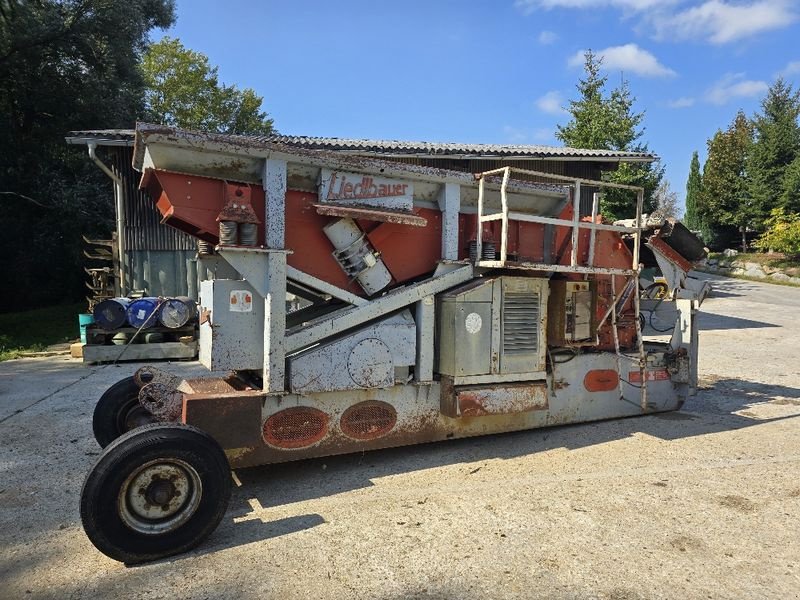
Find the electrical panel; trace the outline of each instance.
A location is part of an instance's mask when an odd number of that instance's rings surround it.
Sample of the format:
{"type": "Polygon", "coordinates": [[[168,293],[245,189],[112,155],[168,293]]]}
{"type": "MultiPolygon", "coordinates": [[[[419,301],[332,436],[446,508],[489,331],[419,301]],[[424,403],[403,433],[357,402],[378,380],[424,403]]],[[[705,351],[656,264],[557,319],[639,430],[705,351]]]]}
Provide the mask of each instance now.
{"type": "Polygon", "coordinates": [[[539,278],[502,276],[497,278],[476,280],[440,296],[437,338],[438,342],[438,372],[455,378],[501,376],[536,373],[544,370],[546,346],[545,332],[548,280],[539,278]]]}
{"type": "Polygon", "coordinates": [[[585,345],[594,343],[596,336],[596,287],[594,282],[583,281],[551,280],[550,285],[548,331],[548,341],[551,346],[585,345]]]}

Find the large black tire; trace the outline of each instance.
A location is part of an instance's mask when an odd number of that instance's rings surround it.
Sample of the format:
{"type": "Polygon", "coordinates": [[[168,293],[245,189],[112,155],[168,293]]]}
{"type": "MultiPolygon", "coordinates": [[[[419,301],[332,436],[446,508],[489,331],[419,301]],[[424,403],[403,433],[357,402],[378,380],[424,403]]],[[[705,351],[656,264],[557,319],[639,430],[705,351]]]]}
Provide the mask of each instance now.
{"type": "Polygon", "coordinates": [[[99,445],[104,448],[125,433],[141,426],[156,422],[155,418],[139,403],[138,396],[140,388],[131,376],[117,382],[105,391],[96,404],[93,416],[93,430],[95,438],[99,445]]]}
{"type": "Polygon", "coordinates": [[[203,431],[187,425],[167,424],[146,425],[124,434],[105,449],[87,476],[81,492],[80,513],[86,534],[98,550],[113,559],[129,564],[141,563],[184,552],[193,548],[214,531],[226,512],[231,492],[230,467],[224,452],[217,442],[203,431]]]}

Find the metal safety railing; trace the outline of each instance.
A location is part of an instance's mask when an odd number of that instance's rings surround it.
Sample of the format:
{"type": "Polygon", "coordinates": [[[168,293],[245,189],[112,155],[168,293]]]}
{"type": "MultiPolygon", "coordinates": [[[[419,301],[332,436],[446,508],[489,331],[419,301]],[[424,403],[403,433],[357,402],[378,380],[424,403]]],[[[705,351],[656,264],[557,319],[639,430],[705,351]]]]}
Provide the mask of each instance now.
{"type": "Polygon", "coordinates": [[[477,174],[479,184],[478,195],[478,213],[476,239],[476,266],[491,268],[523,268],[532,270],[629,275],[638,274],[643,199],[645,191],[640,187],[571,177],[512,167],[504,167],[477,174]],[[509,221],[520,221],[571,228],[571,253],[569,266],[554,263],[508,262],[508,239],[509,221]],[[509,210],[507,188],[512,172],[573,184],[572,192],[573,216],[571,220],[535,215],[522,212],[509,210]],[[581,221],[580,210],[581,184],[590,186],[632,190],[637,193],[636,219],[634,227],[597,223],[598,199],[595,194],[592,211],[591,222],[581,221]],[[594,266],[595,246],[595,233],[599,230],[613,231],[632,234],[634,239],[632,263],[630,270],[610,267],[598,267],[594,266]],[[488,222],[501,220],[500,255],[498,260],[482,260],[483,224],[488,222]],[[503,174],[500,189],[501,213],[484,214],[485,194],[485,185],[487,177],[503,174]],[[580,229],[590,230],[588,265],[577,264],[580,229]]]}
{"type": "MultiPolygon", "coordinates": [[[[593,180],[589,180],[512,167],[504,167],[476,174],[479,184],[475,266],[489,268],[514,268],[543,271],[588,274],[621,275],[627,277],[626,286],[638,286],[640,248],[642,232],[642,215],[644,192],[642,187],[593,180]],[[508,243],[509,221],[519,221],[566,227],[571,229],[571,245],[570,264],[543,263],[508,261],[508,243]],[[571,220],[547,217],[509,210],[507,189],[512,172],[572,184],[572,198],[573,214],[571,220]],[[637,199],[634,227],[597,223],[599,204],[598,194],[594,194],[591,218],[591,222],[581,220],[580,210],[581,184],[594,187],[624,189],[636,192],[637,199]],[[633,234],[632,262],[629,269],[594,266],[596,235],[598,229],[633,234]],[[483,244],[483,223],[501,220],[500,260],[482,260],[483,244]],[[501,175],[502,179],[500,189],[501,212],[484,215],[486,177],[501,175]],[[581,228],[589,230],[590,234],[587,265],[578,264],[579,237],[581,228]]],[[[643,411],[647,410],[646,356],[639,319],[640,309],[639,294],[637,289],[632,295],[634,300],[635,324],[637,335],[638,364],[640,375],[640,403],[643,411]]],[[[620,372],[619,360],[633,358],[620,352],[619,338],[617,328],[617,308],[627,301],[626,294],[617,295],[615,282],[612,276],[612,302],[600,325],[610,316],[618,366],[620,372]]]]}

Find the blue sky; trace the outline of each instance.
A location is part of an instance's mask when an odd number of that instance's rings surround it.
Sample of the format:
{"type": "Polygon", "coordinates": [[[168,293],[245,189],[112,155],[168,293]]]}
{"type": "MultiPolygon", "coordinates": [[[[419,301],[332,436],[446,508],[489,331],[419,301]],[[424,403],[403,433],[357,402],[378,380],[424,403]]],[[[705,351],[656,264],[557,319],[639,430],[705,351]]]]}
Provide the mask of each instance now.
{"type": "Polygon", "coordinates": [[[646,111],[644,140],[665,162],[669,181],[682,200],[692,151],[697,149],[704,161],[706,139],[731,122],[739,108],[754,114],[769,84],[780,74],[796,86],[800,85],[800,0],[441,0],[389,2],[374,0],[313,1],[177,0],[178,23],[166,33],[208,56],[224,83],[256,89],[281,133],[359,138],[561,145],[552,134],[569,119],[561,108],[575,96],[583,49],[589,48],[604,56],[610,87],[618,84],[624,73],[637,100],[636,109],[646,111]]]}

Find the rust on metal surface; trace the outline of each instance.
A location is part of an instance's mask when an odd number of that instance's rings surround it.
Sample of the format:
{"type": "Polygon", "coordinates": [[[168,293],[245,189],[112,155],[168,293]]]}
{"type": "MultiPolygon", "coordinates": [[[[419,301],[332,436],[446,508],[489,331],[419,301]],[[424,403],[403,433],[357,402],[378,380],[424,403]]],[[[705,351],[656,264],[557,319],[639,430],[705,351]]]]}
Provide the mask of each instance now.
{"type": "Polygon", "coordinates": [[[521,383],[519,384],[494,385],[490,387],[478,388],[473,387],[457,389],[456,394],[459,412],[460,416],[479,416],[505,414],[512,414],[548,408],[547,387],[545,383],[521,383]]]}
{"type": "Polygon", "coordinates": [[[605,392],[615,390],[619,384],[619,377],[617,371],[610,369],[596,369],[588,371],[584,377],[583,383],[587,391],[592,392],[605,392]]]}
{"type": "Polygon", "coordinates": [[[146,365],[136,370],[133,376],[134,382],[141,388],[150,383],[160,383],[173,388],[177,388],[181,382],[180,378],[170,373],[149,365],[146,365]]]}
{"type": "Polygon", "coordinates": [[[690,271],[692,267],[692,263],[682,256],[662,239],[656,236],[653,236],[647,241],[651,248],[658,251],[666,258],[677,266],[683,271],[686,272],[690,271]]]}
{"type": "Polygon", "coordinates": [[[405,211],[369,208],[355,205],[346,205],[330,203],[319,203],[314,205],[317,212],[322,215],[391,223],[421,227],[427,226],[427,219],[418,215],[411,213],[405,211]]]}
{"type": "Polygon", "coordinates": [[[246,223],[259,224],[261,223],[254,210],[251,202],[252,190],[251,186],[247,184],[232,184],[225,181],[225,203],[216,219],[218,221],[231,221],[239,223],[246,223]]]}
{"type": "Polygon", "coordinates": [[[282,449],[294,449],[308,447],[320,441],[328,432],[329,415],[321,410],[311,407],[299,406],[285,409],[271,415],[265,422],[263,428],[263,439],[268,445],[282,449]]]}
{"type": "Polygon", "coordinates": [[[255,448],[263,446],[261,435],[261,410],[264,394],[259,391],[239,391],[219,394],[184,394],[181,419],[183,423],[195,426],[211,435],[223,448],[255,448]]]}
{"type": "Polygon", "coordinates": [[[179,420],[182,413],[183,393],[178,391],[175,387],[160,382],[154,381],[143,386],[140,390],[138,396],[140,405],[144,408],[159,421],[164,422],[173,422],[179,420]]]}
{"type": "Polygon", "coordinates": [[[397,411],[389,404],[385,402],[372,400],[358,403],[345,410],[340,419],[340,428],[345,435],[356,440],[369,440],[385,436],[394,428],[397,422],[397,411]]]}

